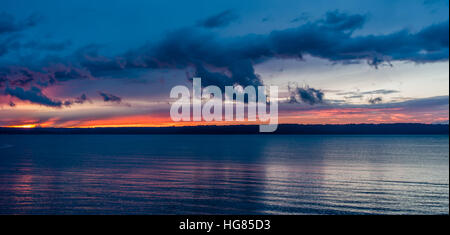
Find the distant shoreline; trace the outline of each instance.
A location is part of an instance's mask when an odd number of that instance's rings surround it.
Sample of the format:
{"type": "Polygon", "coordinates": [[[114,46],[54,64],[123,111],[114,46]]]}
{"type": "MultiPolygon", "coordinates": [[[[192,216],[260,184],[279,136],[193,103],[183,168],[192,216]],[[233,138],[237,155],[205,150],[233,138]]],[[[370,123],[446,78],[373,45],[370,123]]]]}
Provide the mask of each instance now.
{"type": "Polygon", "coordinates": [[[0,127],[0,134],[133,134],[131,135],[140,134],[218,134],[223,135],[238,134],[285,135],[323,135],[327,134],[338,135],[427,135],[449,135],[449,124],[412,124],[355,124],[333,125],[310,125],[288,124],[280,124],[274,133],[259,133],[259,125],[242,125],[220,126],[196,126],[174,127],[118,127],[96,128],[12,128],[0,127]]]}

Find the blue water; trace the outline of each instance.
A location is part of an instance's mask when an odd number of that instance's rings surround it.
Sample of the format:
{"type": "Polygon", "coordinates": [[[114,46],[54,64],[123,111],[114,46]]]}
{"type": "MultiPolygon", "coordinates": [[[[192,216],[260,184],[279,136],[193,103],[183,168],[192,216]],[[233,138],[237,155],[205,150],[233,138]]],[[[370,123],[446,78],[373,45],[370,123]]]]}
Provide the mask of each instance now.
{"type": "Polygon", "coordinates": [[[181,135],[0,135],[0,214],[449,214],[449,136],[331,136],[181,135]]]}

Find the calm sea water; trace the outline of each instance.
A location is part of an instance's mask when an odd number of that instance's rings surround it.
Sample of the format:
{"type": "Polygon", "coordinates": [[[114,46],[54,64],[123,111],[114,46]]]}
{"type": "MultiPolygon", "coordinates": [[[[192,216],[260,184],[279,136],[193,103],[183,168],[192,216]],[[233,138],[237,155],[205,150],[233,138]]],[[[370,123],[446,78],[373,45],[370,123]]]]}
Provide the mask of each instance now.
{"type": "Polygon", "coordinates": [[[0,135],[0,214],[449,214],[449,136],[269,136],[247,135],[224,136],[205,135],[0,135]]]}

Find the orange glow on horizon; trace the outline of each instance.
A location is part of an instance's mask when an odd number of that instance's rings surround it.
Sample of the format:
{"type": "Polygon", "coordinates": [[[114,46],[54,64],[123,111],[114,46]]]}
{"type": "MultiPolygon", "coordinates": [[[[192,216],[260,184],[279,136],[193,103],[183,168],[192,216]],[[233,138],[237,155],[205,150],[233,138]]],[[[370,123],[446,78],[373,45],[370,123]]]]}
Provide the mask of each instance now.
{"type": "MultiPolygon", "coordinates": [[[[345,108],[343,109],[331,108],[332,109],[297,111],[281,113],[279,117],[279,124],[365,124],[370,123],[374,124],[387,123],[431,123],[448,121],[448,111],[441,111],[432,113],[428,112],[406,112],[398,108],[375,109],[359,108],[345,108]]],[[[156,114],[152,115],[136,115],[86,119],[81,119],[63,120],[57,117],[52,118],[42,122],[38,119],[8,120],[7,124],[0,127],[19,128],[36,128],[40,127],[69,128],[94,128],[117,127],[171,127],[194,126],[215,126],[238,125],[255,125],[266,124],[259,121],[218,121],[208,122],[204,121],[198,122],[191,121],[185,122],[173,122],[170,117],[163,114],[156,114]]]]}
{"type": "Polygon", "coordinates": [[[12,128],[34,128],[38,126],[35,124],[25,124],[23,125],[19,125],[7,126],[5,127],[12,128]]]}

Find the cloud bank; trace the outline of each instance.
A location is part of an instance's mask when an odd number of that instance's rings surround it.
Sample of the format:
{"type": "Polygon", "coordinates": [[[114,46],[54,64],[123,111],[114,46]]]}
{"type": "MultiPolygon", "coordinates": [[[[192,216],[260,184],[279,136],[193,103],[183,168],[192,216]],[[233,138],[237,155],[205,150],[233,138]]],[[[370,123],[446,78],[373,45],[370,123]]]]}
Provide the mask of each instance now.
{"type": "MultiPolygon", "coordinates": [[[[449,52],[449,21],[430,25],[417,32],[412,32],[406,29],[391,33],[375,35],[356,35],[354,32],[363,27],[367,20],[367,16],[360,14],[349,14],[338,11],[330,11],[321,19],[307,22],[299,26],[257,35],[252,34],[231,38],[223,38],[210,29],[225,26],[238,18],[233,11],[228,10],[204,20],[199,25],[180,29],[170,32],[158,43],[150,43],[115,56],[101,55],[99,46],[91,45],[79,49],[69,56],[63,58],[49,57],[42,61],[25,63],[20,66],[0,66],[0,89],[10,96],[31,101],[49,106],[61,106],[50,99],[46,99],[37,90],[72,79],[93,79],[118,76],[125,78],[136,71],[159,69],[193,69],[191,76],[202,77],[203,85],[216,85],[220,87],[239,84],[243,86],[252,85],[262,85],[261,77],[255,72],[254,66],[271,59],[280,58],[302,59],[307,55],[324,59],[336,63],[344,64],[365,62],[376,68],[391,61],[408,61],[418,63],[429,63],[448,60],[449,52]],[[30,94],[24,95],[27,90],[30,94]]],[[[9,16],[0,23],[0,30],[3,34],[25,29],[39,22],[36,17],[31,17],[21,22],[17,22],[9,16]]],[[[296,90],[300,101],[311,104],[321,103],[324,94],[312,88],[296,90]]],[[[103,101],[120,103],[120,98],[102,92],[103,101]]],[[[1,47],[13,46],[6,44],[1,47]]]]}

